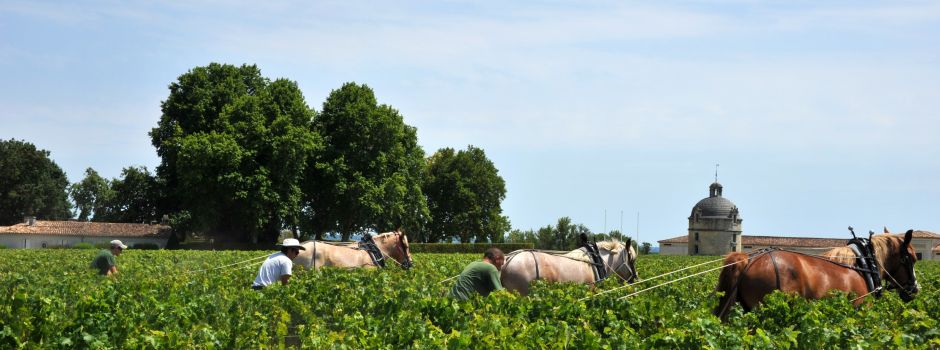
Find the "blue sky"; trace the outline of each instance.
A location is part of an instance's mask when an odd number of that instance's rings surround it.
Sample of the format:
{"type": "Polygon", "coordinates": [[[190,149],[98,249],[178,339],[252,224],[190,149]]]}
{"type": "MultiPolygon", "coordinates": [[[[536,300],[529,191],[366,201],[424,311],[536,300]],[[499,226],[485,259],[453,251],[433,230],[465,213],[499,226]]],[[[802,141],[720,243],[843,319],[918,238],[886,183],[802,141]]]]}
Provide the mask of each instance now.
{"type": "Polygon", "coordinates": [[[0,139],[20,138],[47,150],[74,183],[88,166],[108,177],[117,177],[124,166],[143,165],[153,170],[159,161],[146,133],[156,125],[168,85],[187,70],[213,62],[258,65],[266,77],[294,79],[303,90],[308,104],[318,110],[331,90],[350,80],[370,85],[380,101],[399,109],[407,123],[418,128],[419,142],[429,154],[442,147],[464,148],[470,144],[484,149],[508,184],[503,209],[516,229],[539,228],[566,216],[597,231],[621,228],[632,235],[638,225],[642,242],[684,235],[692,205],[706,196],[718,162],[725,195],[740,207],[745,234],[844,237],[849,224],[860,230],[940,229],[940,140],[940,3],[925,1],[867,2],[863,1],[581,2],[539,1],[485,3],[457,1],[423,2],[91,1],[57,2],[1,0],[0,11],[0,139]]]}

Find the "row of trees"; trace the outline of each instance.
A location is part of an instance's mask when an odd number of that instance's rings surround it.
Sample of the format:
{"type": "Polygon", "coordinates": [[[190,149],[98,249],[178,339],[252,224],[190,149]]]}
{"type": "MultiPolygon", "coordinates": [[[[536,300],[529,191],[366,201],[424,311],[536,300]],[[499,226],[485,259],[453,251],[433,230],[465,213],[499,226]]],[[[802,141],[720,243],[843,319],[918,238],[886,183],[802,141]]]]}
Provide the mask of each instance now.
{"type": "MultiPolygon", "coordinates": [[[[169,86],[169,97],[161,103],[162,117],[149,134],[161,162],[153,175],[144,167],[126,167],[120,178],[106,180],[89,167],[82,180],[68,187],[79,220],[146,222],[168,215],[179,232],[202,232],[218,239],[248,242],[274,241],[285,227],[305,238],[337,234],[344,240],[357,233],[403,229],[416,241],[498,241],[509,228],[508,218],[502,215],[501,204],[506,192],[504,182],[482,149],[470,146],[464,151],[444,148],[427,158],[417,142],[417,129],[404,123],[402,115],[389,105],[379,104],[369,86],[349,83],[330,93],[319,112],[308,106],[296,83],[286,79],[269,80],[253,65],[234,66],[215,63],[190,70],[169,86]]],[[[70,216],[64,173],[48,158],[48,154],[25,142],[10,140],[3,143],[30,148],[48,164],[41,171],[46,182],[57,182],[47,194],[24,185],[9,191],[4,174],[18,179],[19,173],[0,170],[0,220],[9,225],[28,214],[52,220],[70,216]]],[[[20,158],[3,156],[0,161],[20,158]]]]}
{"type": "MultiPolygon", "coordinates": [[[[556,225],[548,225],[537,230],[530,229],[525,231],[516,229],[509,232],[505,242],[512,243],[531,243],[540,249],[559,250],[564,251],[578,248],[580,244],[579,238],[582,233],[597,241],[612,239],[623,241],[629,238],[618,230],[614,230],[608,233],[593,233],[584,224],[573,224],[571,218],[567,217],[558,218],[556,225]]],[[[651,249],[651,244],[647,242],[641,244],[635,241],[631,241],[640,254],[648,254],[651,249]]]]}

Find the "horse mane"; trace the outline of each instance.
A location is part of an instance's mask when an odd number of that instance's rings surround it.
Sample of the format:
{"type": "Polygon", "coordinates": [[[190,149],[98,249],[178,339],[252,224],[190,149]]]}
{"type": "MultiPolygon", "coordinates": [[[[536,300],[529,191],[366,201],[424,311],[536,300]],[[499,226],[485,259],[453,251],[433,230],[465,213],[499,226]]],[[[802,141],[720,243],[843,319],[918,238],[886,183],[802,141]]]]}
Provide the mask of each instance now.
{"type": "MultiPolygon", "coordinates": [[[[609,250],[612,254],[616,254],[623,250],[625,246],[622,242],[615,240],[605,240],[605,241],[596,242],[598,249],[609,250]]],[[[591,262],[590,258],[585,250],[581,248],[579,248],[561,255],[563,256],[575,260],[591,262]]]]}
{"type": "Polygon", "coordinates": [[[383,241],[392,236],[395,236],[401,233],[398,231],[390,231],[373,236],[373,239],[379,239],[383,240],[383,241]]]}
{"type": "MultiPolygon", "coordinates": [[[[896,250],[899,245],[898,238],[888,234],[882,234],[871,237],[871,241],[874,248],[874,255],[880,266],[885,266],[885,260],[891,250],[896,250]]],[[[853,250],[847,246],[830,249],[823,256],[833,261],[847,265],[855,266],[857,257],[853,250]]]]}

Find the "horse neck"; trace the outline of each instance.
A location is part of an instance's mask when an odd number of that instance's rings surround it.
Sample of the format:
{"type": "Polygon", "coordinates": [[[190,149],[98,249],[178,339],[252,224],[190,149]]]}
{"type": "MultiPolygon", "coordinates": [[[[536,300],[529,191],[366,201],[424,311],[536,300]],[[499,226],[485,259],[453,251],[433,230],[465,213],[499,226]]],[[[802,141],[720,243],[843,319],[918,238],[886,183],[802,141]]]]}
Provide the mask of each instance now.
{"type": "MultiPolygon", "coordinates": [[[[899,238],[884,235],[880,235],[872,238],[873,253],[879,265],[886,270],[893,269],[895,266],[886,266],[889,259],[893,252],[899,252],[901,243],[899,238]]],[[[885,274],[883,270],[881,274],[885,274]]]]}
{"type": "Polygon", "coordinates": [[[376,245],[383,254],[387,256],[395,258],[395,254],[394,256],[393,253],[397,253],[396,248],[398,244],[398,239],[393,239],[396,237],[393,235],[389,235],[387,236],[378,236],[374,237],[374,241],[376,245]]]}

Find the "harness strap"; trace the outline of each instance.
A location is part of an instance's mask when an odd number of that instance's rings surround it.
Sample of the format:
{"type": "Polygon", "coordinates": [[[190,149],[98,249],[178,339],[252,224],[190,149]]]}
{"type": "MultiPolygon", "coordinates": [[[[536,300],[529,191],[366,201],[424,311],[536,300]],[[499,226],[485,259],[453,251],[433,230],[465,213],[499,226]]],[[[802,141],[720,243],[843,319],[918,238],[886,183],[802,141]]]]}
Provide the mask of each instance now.
{"type": "Polygon", "coordinates": [[[535,264],[536,279],[540,279],[539,267],[538,262],[537,256],[536,256],[534,251],[529,251],[533,258],[534,266],[535,264]]]}
{"type": "Polygon", "coordinates": [[[607,271],[601,258],[596,243],[592,242],[585,242],[583,246],[589,257],[592,261],[592,271],[594,274],[595,279],[594,284],[607,278],[607,271]]]}
{"type": "Polygon", "coordinates": [[[749,311],[750,307],[746,305],[740,291],[739,285],[740,286],[747,272],[752,265],[752,261],[758,257],[769,252],[778,249],[776,248],[766,248],[748,253],[748,259],[745,266],[731,290],[727,293],[734,295],[731,299],[730,297],[727,302],[723,305],[719,315],[723,315],[731,305],[733,305],[735,301],[739,302],[745,310],[749,311]]]}
{"type": "Polygon", "coordinates": [[[776,280],[777,290],[780,290],[781,286],[780,280],[780,276],[778,266],[773,255],[773,251],[769,251],[767,255],[768,255],[771,261],[774,268],[776,280]]]}

